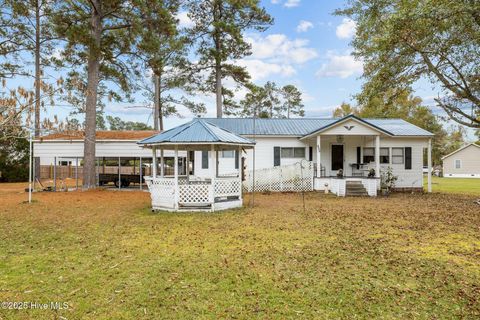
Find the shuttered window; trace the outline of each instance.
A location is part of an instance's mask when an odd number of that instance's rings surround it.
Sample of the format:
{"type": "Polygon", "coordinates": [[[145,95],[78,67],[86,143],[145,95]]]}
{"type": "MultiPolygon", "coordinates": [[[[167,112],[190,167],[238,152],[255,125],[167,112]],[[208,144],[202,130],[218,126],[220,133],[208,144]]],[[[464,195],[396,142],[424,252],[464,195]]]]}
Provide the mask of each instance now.
{"type": "Polygon", "coordinates": [[[405,169],[410,170],[408,169],[412,169],[412,148],[410,147],[405,147],[405,169]]]}
{"type": "Polygon", "coordinates": [[[209,160],[208,157],[208,151],[202,151],[202,169],[208,169],[209,165],[208,164],[209,160]]]}

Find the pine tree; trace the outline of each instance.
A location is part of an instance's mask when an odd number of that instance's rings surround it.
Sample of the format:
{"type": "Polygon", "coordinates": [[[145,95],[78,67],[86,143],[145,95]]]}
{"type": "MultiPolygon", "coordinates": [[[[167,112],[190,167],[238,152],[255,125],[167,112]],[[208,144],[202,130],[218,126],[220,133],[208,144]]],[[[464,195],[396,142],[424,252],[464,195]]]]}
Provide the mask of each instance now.
{"type": "Polygon", "coordinates": [[[245,68],[238,66],[231,62],[249,55],[251,47],[245,40],[244,31],[251,30],[263,31],[273,23],[273,19],[267,13],[265,9],[260,7],[259,0],[192,0],[189,5],[190,9],[189,16],[194,24],[192,31],[197,40],[197,53],[199,57],[199,70],[208,71],[208,76],[202,91],[214,93],[216,97],[216,109],[217,117],[221,118],[225,114],[234,114],[237,107],[233,102],[233,92],[223,86],[223,80],[231,77],[239,86],[245,86],[250,78],[245,68]]]}
{"type": "Polygon", "coordinates": [[[180,8],[180,0],[153,0],[144,3],[140,8],[142,14],[144,35],[139,45],[142,56],[146,63],[146,67],[153,71],[153,84],[154,90],[150,90],[150,83],[145,86],[147,99],[154,102],[154,130],[164,130],[163,119],[171,115],[179,115],[177,106],[183,106],[195,114],[205,113],[205,104],[195,103],[185,97],[177,98],[168,92],[180,88],[185,94],[190,94],[196,87],[199,80],[188,58],[190,38],[187,37],[186,30],[180,30],[177,25],[178,21],[175,17],[180,8]]]}
{"type": "Polygon", "coordinates": [[[283,96],[283,110],[286,114],[287,118],[290,118],[292,115],[302,117],[305,115],[304,109],[304,105],[302,101],[302,95],[300,91],[293,85],[287,85],[282,88],[281,92],[283,96]]]}
{"type": "Polygon", "coordinates": [[[138,76],[137,66],[134,59],[136,46],[142,26],[137,9],[139,2],[135,1],[109,0],[78,0],[74,1],[61,2],[56,6],[55,25],[57,33],[66,40],[64,54],[66,62],[78,68],[83,67],[87,74],[85,108],[84,168],[83,173],[83,189],[94,188],[96,184],[95,161],[96,110],[99,100],[98,91],[99,83],[106,82],[117,84],[115,90],[111,89],[108,95],[110,99],[120,100],[122,96],[119,92],[124,93],[127,100],[132,89],[133,82],[138,76]]]}

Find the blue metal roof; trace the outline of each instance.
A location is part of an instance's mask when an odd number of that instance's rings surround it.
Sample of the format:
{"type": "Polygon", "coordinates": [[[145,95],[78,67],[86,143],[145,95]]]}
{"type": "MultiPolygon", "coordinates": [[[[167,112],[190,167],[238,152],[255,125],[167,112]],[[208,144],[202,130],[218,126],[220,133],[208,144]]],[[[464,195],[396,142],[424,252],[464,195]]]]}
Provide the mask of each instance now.
{"type": "Polygon", "coordinates": [[[204,144],[208,143],[225,144],[250,145],[256,144],[250,140],[210,123],[197,118],[189,122],[140,141],[137,143],[146,145],[155,144],[204,144]]]}
{"type": "MultiPolygon", "coordinates": [[[[342,118],[305,118],[283,119],[255,119],[255,130],[253,125],[254,121],[252,118],[201,118],[205,121],[240,135],[273,135],[296,136],[301,137],[319,130],[341,120],[342,118]]],[[[433,136],[433,134],[406,121],[401,119],[373,119],[357,118],[377,128],[394,136],[433,136]]]]}

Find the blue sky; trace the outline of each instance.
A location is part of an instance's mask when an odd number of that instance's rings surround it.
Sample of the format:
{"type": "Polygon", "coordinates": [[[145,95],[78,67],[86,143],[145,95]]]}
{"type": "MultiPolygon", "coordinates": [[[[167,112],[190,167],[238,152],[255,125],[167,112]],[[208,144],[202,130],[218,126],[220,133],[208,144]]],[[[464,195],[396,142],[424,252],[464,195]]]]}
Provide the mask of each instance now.
{"type": "MultiPolygon", "coordinates": [[[[244,35],[252,45],[252,55],[236,63],[246,67],[255,83],[261,85],[268,81],[274,81],[280,85],[294,84],[302,91],[305,107],[306,117],[331,117],[333,109],[343,102],[350,102],[354,104],[353,95],[360,91],[361,83],[362,63],[351,56],[350,42],[355,31],[355,23],[345,18],[332,15],[336,8],[343,8],[345,1],[337,0],[322,1],[314,0],[263,0],[262,4],[276,21],[266,32],[261,33],[249,31],[244,35]]],[[[125,120],[148,122],[152,126],[151,110],[144,108],[125,108],[131,104],[107,103],[105,110],[106,115],[118,116],[125,120]]],[[[435,113],[443,113],[439,108],[434,106],[433,98],[439,93],[428,81],[421,81],[414,86],[415,94],[423,98],[424,103],[430,105],[435,113]]],[[[73,109],[60,102],[44,115],[50,117],[56,115],[63,120],[73,109]]],[[[215,101],[213,96],[197,95],[194,99],[205,103],[208,109],[207,116],[215,116],[215,101]]],[[[184,118],[167,118],[164,123],[167,129],[186,121],[193,116],[185,110],[181,110],[184,118]]],[[[178,16],[181,26],[188,26],[190,22],[185,12],[178,16]]],[[[144,98],[139,94],[135,105],[142,104],[144,98]]],[[[236,95],[240,99],[246,91],[241,89],[236,95]]],[[[226,86],[230,86],[227,80],[226,86]]]]}
{"type": "MultiPolygon", "coordinates": [[[[355,23],[345,18],[333,15],[335,9],[344,7],[344,1],[284,0],[263,0],[262,4],[275,20],[273,25],[263,33],[248,31],[245,36],[252,45],[252,55],[237,62],[246,67],[255,83],[260,85],[268,81],[274,81],[280,85],[294,84],[302,91],[307,117],[331,117],[334,108],[345,102],[353,102],[353,95],[360,91],[362,81],[360,78],[362,70],[362,63],[351,56],[350,42],[355,31],[355,23]]],[[[106,109],[106,114],[116,115],[128,120],[152,122],[147,110],[137,109],[126,109],[119,105],[109,105],[106,109]]],[[[427,82],[416,86],[416,94],[424,98],[425,102],[433,104],[434,93],[427,82]]],[[[205,102],[208,110],[207,116],[215,117],[215,102],[213,96],[197,96],[196,100],[205,102]]],[[[185,119],[168,118],[165,122],[166,128],[176,126],[192,116],[184,110],[185,119]]],[[[179,16],[181,25],[188,26],[190,22],[184,13],[179,16]]],[[[237,96],[241,97],[245,92],[240,91],[237,96]]]]}
{"type": "MultiPolygon", "coordinates": [[[[335,9],[342,7],[344,1],[282,0],[265,0],[261,3],[273,17],[275,22],[268,30],[262,33],[248,31],[245,36],[252,45],[252,55],[237,63],[246,67],[250,73],[254,82],[261,85],[267,81],[275,81],[278,85],[294,84],[302,91],[307,117],[330,117],[333,109],[344,101],[349,103],[352,99],[352,95],[359,91],[361,83],[358,79],[362,69],[361,62],[355,60],[350,55],[351,50],[349,43],[354,32],[354,23],[332,14],[335,9]]],[[[126,109],[119,105],[111,105],[106,108],[106,114],[114,114],[128,120],[145,121],[148,117],[146,110],[136,109],[126,109]]],[[[208,112],[206,116],[215,116],[215,105],[213,96],[203,96],[195,99],[207,103],[208,112]]],[[[168,118],[165,122],[167,128],[185,121],[185,119],[168,118]]],[[[189,21],[185,15],[179,16],[181,25],[188,25],[189,21]]],[[[185,118],[191,117],[188,112],[184,111],[185,118]]],[[[244,91],[240,91],[237,96],[241,97],[244,91]]]]}

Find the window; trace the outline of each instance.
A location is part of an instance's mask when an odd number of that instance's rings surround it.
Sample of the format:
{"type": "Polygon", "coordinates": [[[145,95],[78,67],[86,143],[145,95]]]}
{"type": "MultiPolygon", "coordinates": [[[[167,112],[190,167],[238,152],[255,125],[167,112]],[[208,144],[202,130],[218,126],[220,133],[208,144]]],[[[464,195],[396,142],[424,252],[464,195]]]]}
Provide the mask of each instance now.
{"type": "Polygon", "coordinates": [[[380,163],[383,164],[389,164],[389,148],[380,148],[380,163]]]}
{"type": "Polygon", "coordinates": [[[455,162],[455,169],[461,169],[461,161],[460,159],[456,159],[455,162]]]}
{"type": "Polygon", "coordinates": [[[284,158],[305,158],[305,148],[299,147],[301,148],[281,148],[281,157],[284,158]]]}
{"type": "Polygon", "coordinates": [[[363,148],[363,163],[368,164],[366,163],[374,162],[375,160],[375,148],[370,148],[370,147],[368,148],[363,148]]]}
{"type": "Polygon", "coordinates": [[[209,165],[208,164],[209,161],[208,156],[208,151],[202,151],[202,169],[208,169],[209,165]]]}
{"type": "Polygon", "coordinates": [[[392,148],[392,164],[403,164],[404,162],[404,148],[392,148]]]}
{"type": "Polygon", "coordinates": [[[234,158],[235,156],[234,150],[224,150],[226,151],[222,151],[222,158],[234,158]]]}

